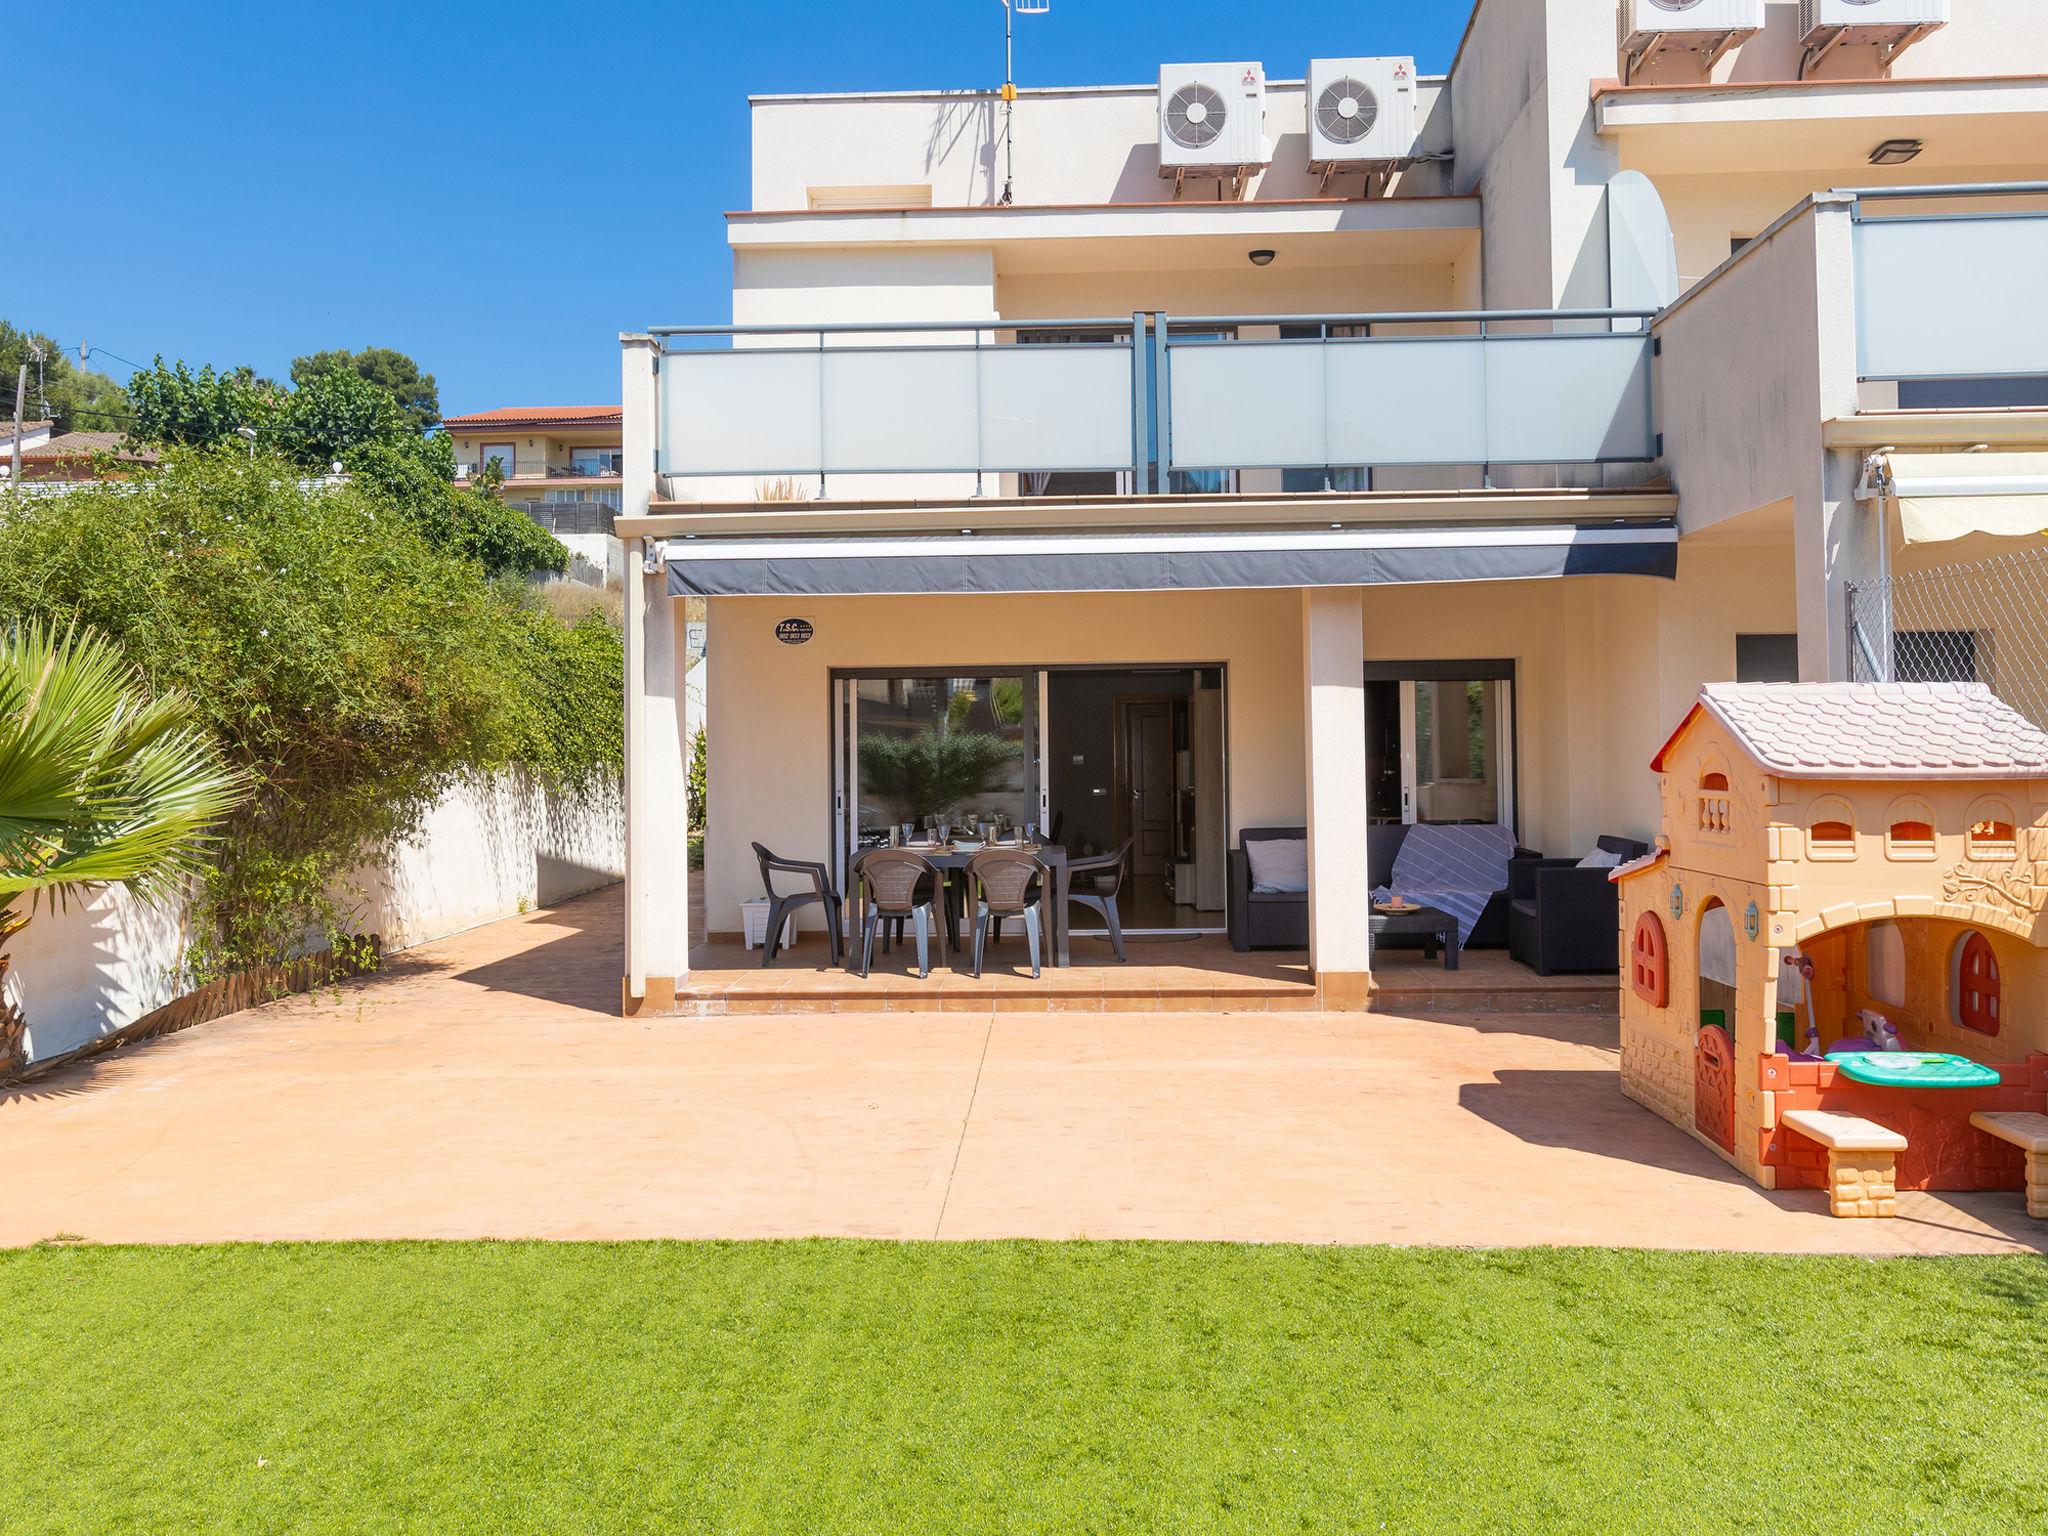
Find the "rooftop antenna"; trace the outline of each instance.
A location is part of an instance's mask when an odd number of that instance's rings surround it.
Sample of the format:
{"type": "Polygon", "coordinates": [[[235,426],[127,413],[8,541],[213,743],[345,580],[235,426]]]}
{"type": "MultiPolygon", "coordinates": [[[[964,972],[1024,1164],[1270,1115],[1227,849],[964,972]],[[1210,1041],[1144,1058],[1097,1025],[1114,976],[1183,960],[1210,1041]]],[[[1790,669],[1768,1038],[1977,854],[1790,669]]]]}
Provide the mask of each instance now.
{"type": "Polygon", "coordinates": [[[1043,15],[1050,11],[1050,0],[1002,0],[1005,14],[1004,25],[1005,76],[1000,95],[1004,108],[1004,132],[1005,182],[998,206],[1008,206],[1012,203],[1014,162],[1014,105],[1017,93],[1013,75],[1013,21],[1015,15],[1043,15]]]}

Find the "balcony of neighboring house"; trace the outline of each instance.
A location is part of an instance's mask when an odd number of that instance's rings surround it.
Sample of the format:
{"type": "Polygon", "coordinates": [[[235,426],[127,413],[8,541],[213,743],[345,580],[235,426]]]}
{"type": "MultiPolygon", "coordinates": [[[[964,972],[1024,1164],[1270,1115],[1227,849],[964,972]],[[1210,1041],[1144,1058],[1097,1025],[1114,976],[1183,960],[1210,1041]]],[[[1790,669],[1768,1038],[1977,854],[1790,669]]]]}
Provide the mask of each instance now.
{"type": "Polygon", "coordinates": [[[1684,493],[1680,527],[1690,539],[1731,536],[1774,545],[1791,561],[1802,548],[1827,552],[1799,563],[1801,672],[1810,677],[1986,682],[2024,709],[2025,672],[2048,669],[2048,625],[2036,595],[2048,582],[2048,313],[2039,300],[2040,273],[2048,269],[2048,182],[1871,187],[1817,194],[1783,214],[1658,317],[1660,407],[1669,464],[1684,493]],[[1952,595],[1917,617],[1900,612],[1906,593],[1931,583],[1952,595]]]}

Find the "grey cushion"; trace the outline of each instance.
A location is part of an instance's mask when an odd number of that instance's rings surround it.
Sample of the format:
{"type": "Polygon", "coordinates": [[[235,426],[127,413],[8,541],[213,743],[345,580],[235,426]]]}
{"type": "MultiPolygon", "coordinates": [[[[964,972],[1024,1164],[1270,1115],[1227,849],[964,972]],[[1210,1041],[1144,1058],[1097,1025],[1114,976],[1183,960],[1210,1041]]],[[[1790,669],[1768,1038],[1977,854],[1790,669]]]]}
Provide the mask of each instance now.
{"type": "Polygon", "coordinates": [[[1267,838],[1250,841],[1243,845],[1249,862],[1253,893],[1258,894],[1299,894],[1308,891],[1306,839],[1267,838]]]}

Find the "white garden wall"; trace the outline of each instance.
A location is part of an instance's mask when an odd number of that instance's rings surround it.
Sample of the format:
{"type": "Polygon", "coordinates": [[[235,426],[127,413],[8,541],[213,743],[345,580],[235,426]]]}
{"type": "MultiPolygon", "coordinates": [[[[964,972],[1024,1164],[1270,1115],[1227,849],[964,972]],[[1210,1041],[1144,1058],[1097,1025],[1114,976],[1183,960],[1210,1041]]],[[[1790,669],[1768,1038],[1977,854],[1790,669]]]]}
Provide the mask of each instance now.
{"type": "MultiPolygon", "coordinates": [[[[611,883],[623,872],[623,820],[616,786],[582,797],[552,796],[513,775],[456,788],[430,812],[419,840],[396,848],[384,867],[360,873],[355,883],[370,894],[363,930],[383,937],[388,950],[406,948],[611,883]]],[[[185,946],[185,912],[176,905],[150,909],[115,889],[62,912],[41,911],[9,948],[14,961],[7,988],[29,1019],[28,1052],[31,1062],[68,1052],[164,1006],[179,996],[178,971],[185,946]]]]}

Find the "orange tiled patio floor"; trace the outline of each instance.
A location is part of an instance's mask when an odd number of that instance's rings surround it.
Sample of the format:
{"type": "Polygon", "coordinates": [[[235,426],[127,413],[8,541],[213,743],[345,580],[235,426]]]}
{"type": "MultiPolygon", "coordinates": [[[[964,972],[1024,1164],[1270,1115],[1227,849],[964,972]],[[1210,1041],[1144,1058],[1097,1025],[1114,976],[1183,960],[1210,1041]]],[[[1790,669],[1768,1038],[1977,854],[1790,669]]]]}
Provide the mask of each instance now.
{"type": "Polygon", "coordinates": [[[2014,1194],[1901,1197],[1902,1219],[1865,1223],[1829,1218],[1819,1193],[1768,1195],[1737,1179],[1697,1144],[1618,1094],[1612,1018],[1582,1013],[1408,1016],[1301,1013],[830,1013],[624,1020],[617,1016],[619,904],[616,890],[471,932],[402,957],[384,976],[234,1016],[0,1093],[0,1165],[15,1171],[0,1207],[0,1243],[73,1232],[93,1241],[454,1237],[1128,1237],[1468,1244],[1611,1244],[1805,1251],[1996,1251],[2048,1245],[2014,1194]]]}

